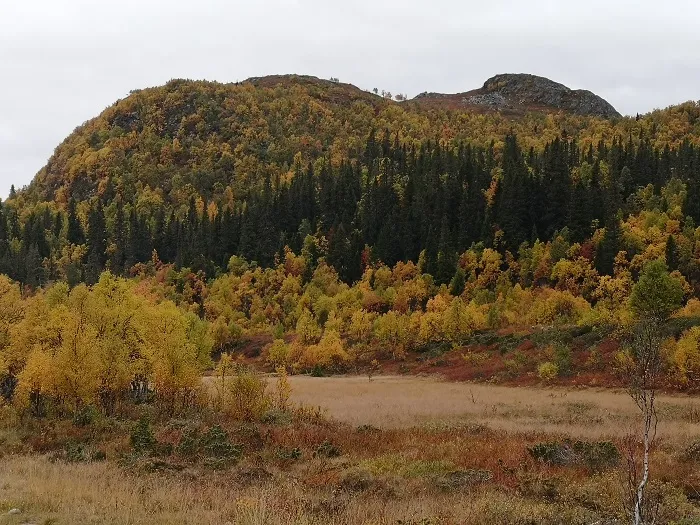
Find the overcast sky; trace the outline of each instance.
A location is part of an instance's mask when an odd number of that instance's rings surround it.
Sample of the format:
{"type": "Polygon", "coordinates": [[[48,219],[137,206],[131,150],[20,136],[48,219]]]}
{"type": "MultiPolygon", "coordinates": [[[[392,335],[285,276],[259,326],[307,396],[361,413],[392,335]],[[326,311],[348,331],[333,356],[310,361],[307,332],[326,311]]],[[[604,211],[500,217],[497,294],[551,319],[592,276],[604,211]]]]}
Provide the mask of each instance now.
{"type": "Polygon", "coordinates": [[[493,74],[525,72],[545,76],[574,88],[586,88],[604,97],[626,115],[700,98],[700,5],[692,0],[638,1],[450,0],[351,0],[121,0],[117,2],[97,2],[93,0],[0,0],[0,196],[5,196],[11,184],[21,187],[29,182],[67,133],[133,89],[162,84],[172,78],[210,79],[226,82],[275,73],[311,74],[323,78],[334,76],[365,89],[377,88],[414,96],[421,91],[462,92],[479,86],[493,74]]]}

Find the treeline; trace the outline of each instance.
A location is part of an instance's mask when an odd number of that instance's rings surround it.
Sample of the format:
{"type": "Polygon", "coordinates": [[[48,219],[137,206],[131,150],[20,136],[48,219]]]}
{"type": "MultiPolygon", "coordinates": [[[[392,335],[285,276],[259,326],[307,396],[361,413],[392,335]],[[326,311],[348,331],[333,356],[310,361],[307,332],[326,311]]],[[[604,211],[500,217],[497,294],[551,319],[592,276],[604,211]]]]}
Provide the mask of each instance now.
{"type": "Polygon", "coordinates": [[[305,166],[298,155],[287,175],[267,176],[260,190],[251,190],[244,200],[236,199],[229,188],[206,201],[201,195],[192,195],[185,210],[167,203],[158,192],[147,188],[129,201],[108,178],[94,198],[81,201],[69,198],[64,207],[52,202],[23,207],[16,195],[0,208],[0,272],[33,287],[57,280],[94,283],[105,268],[117,275],[131,275],[153,258],[212,277],[225,268],[233,254],[268,268],[283,257],[285,247],[314,259],[323,255],[345,283],[357,281],[367,266],[380,261],[391,267],[400,261],[420,261],[422,270],[432,275],[438,284],[450,282],[455,275],[459,255],[474,245],[491,248],[508,260],[538,240],[549,241],[561,236],[569,243],[579,243],[599,274],[612,275],[615,256],[624,248],[631,259],[644,247],[624,246],[620,223],[643,209],[649,200],[662,211],[681,202],[681,209],[675,211],[682,226],[693,229],[700,219],[700,148],[687,141],[675,148],[654,149],[649,141],[616,140],[581,149],[575,140],[560,136],[540,150],[522,150],[515,134],[506,135],[501,152],[462,143],[451,146],[429,141],[418,147],[402,143],[398,135],[370,132],[359,159],[333,163],[323,157],[305,166]]]}
{"type": "MultiPolygon", "coordinates": [[[[695,290],[700,272],[700,230],[685,216],[687,188],[679,178],[672,178],[657,193],[651,183],[626,200],[638,210],[620,219],[615,229],[597,228],[585,243],[574,242],[566,226],[547,242],[522,243],[516,254],[475,243],[457,256],[450,283],[441,283],[426,270],[429,261],[423,249],[416,263],[399,261],[393,267],[361,256],[362,274],[352,285],[342,281],[330,262],[331,246],[323,236],[306,234],[298,254],[287,248],[268,268],[234,255],[229,258],[226,271],[214,278],[160,260],[156,255],[132,267],[133,279],[121,279],[105,271],[92,286],[59,281],[35,290],[0,278],[0,387],[2,396],[39,414],[54,410],[72,412],[87,404],[99,406],[105,413],[152,397],[167,407],[189,406],[210,357],[228,353],[262,358],[269,366],[294,372],[373,371],[379,362],[453,353],[494,379],[535,373],[548,381],[574,374],[614,370],[624,356],[609,346],[573,348],[560,336],[573,327],[595,336],[593,342],[608,334],[624,334],[639,316],[638,286],[643,283],[651,310],[674,314],[664,345],[664,382],[668,388],[697,389],[700,370],[700,303],[695,290]],[[521,349],[483,347],[493,332],[503,328],[524,333],[553,331],[552,337],[540,337],[535,348],[521,349]],[[615,253],[610,276],[597,270],[595,262],[606,249],[615,253]],[[484,364],[500,360],[504,369],[498,372],[484,364]]],[[[68,245],[91,261],[89,230],[84,245],[68,245]]],[[[77,224],[65,217],[61,236],[77,224]]],[[[93,213],[93,224],[102,216],[93,213]]]]}

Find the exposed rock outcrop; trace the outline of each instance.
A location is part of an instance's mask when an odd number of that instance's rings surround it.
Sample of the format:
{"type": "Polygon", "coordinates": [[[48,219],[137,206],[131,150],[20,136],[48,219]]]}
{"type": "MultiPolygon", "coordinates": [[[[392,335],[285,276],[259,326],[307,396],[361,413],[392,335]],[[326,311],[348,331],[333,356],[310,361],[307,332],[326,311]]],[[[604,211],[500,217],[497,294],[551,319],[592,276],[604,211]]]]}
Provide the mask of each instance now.
{"type": "Polygon", "coordinates": [[[573,90],[564,85],[543,77],[527,74],[499,74],[487,80],[481,88],[467,92],[453,95],[448,94],[424,93],[418,96],[416,100],[425,103],[448,103],[468,108],[517,114],[533,111],[563,111],[586,116],[597,116],[605,118],[615,118],[620,116],[613,106],[602,98],[587,90],[573,90]]]}

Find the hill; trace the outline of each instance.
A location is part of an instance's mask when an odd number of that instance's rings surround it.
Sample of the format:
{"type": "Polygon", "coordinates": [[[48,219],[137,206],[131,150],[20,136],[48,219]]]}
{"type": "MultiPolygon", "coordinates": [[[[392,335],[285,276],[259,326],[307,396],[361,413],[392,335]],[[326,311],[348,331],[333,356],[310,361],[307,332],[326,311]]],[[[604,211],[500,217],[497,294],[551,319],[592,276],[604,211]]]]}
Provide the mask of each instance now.
{"type": "Polygon", "coordinates": [[[451,280],[458,255],[475,243],[516,254],[523,241],[548,240],[565,228],[573,243],[592,242],[591,258],[599,241],[595,234],[621,211],[623,215],[639,209],[634,192],[650,184],[655,195],[675,176],[687,186],[683,214],[700,221],[696,172],[700,126],[700,107],[689,103],[635,118],[611,118],[576,113],[614,114],[604,102],[537,76],[509,75],[495,77],[469,97],[507,97],[509,111],[472,111],[471,106],[435,105],[428,96],[400,103],[340,82],[305,76],[283,75],[251,79],[233,84],[176,79],[160,87],[136,90],[78,128],[60,144],[33,182],[6,202],[0,220],[0,269],[19,281],[37,284],[61,278],[94,281],[105,267],[120,274],[150,260],[154,249],[162,261],[216,275],[234,254],[269,267],[287,246],[299,254],[308,235],[315,238],[343,279],[350,282],[359,278],[368,261],[416,261],[425,252],[425,269],[441,283],[451,280]]]}
{"type": "MultiPolygon", "coordinates": [[[[498,151],[505,135],[513,129],[525,149],[539,148],[563,133],[585,146],[617,136],[648,137],[656,147],[679,142],[688,137],[697,141],[697,108],[680,107],[646,116],[642,122],[631,119],[604,121],[580,108],[592,108],[589,98],[544,80],[547,89],[527,88],[523,104],[517,101],[523,83],[495,81],[516,78],[507,74],[487,81],[484,88],[461,95],[427,95],[399,104],[352,86],[305,76],[283,75],[250,79],[236,84],[181,80],[174,80],[161,87],[136,90],[78,128],[63,141],[23,194],[32,203],[57,200],[63,207],[69,197],[85,201],[103,190],[109,178],[128,201],[134,197],[137,186],[159,188],[165,199],[178,206],[186,206],[191,192],[195,192],[208,200],[230,185],[236,195],[243,195],[261,184],[265,177],[286,174],[298,153],[304,163],[323,157],[338,165],[343,158],[359,159],[370,131],[388,130],[390,136],[399,135],[400,142],[417,146],[428,140],[461,141],[484,147],[494,141],[498,151]],[[503,97],[504,106],[482,114],[491,104],[459,103],[468,94],[471,101],[503,97]],[[673,127],[663,124],[671,117],[675,120],[673,127]],[[550,103],[559,96],[559,108],[550,103]]],[[[612,115],[615,111],[600,101],[597,113],[612,115]]]]}

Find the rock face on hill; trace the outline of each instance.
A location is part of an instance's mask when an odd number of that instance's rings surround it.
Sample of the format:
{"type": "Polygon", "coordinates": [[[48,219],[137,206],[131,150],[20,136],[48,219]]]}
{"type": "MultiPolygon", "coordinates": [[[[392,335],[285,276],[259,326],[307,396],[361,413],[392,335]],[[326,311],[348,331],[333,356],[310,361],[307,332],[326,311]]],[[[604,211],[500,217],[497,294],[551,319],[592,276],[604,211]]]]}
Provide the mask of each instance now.
{"type": "Polygon", "coordinates": [[[602,98],[587,90],[573,90],[564,85],[543,77],[527,74],[501,74],[488,79],[481,88],[464,93],[452,94],[422,93],[414,100],[427,104],[455,106],[484,111],[495,111],[510,114],[520,114],[532,111],[562,111],[587,116],[596,116],[604,118],[616,118],[621,116],[612,105],[602,98]]]}

